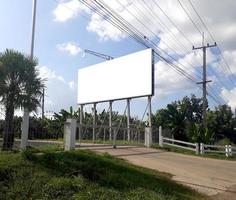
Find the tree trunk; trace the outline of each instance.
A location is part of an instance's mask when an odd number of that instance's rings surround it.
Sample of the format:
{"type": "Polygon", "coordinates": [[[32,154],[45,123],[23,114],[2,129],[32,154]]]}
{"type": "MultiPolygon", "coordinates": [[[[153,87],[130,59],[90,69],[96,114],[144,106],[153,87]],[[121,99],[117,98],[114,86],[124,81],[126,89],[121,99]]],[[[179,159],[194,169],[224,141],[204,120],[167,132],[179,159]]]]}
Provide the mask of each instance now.
{"type": "Polygon", "coordinates": [[[13,123],[14,111],[14,107],[13,105],[9,105],[6,107],[5,124],[3,138],[3,145],[2,150],[8,151],[6,150],[12,150],[12,149],[14,142],[14,138],[13,123]]]}

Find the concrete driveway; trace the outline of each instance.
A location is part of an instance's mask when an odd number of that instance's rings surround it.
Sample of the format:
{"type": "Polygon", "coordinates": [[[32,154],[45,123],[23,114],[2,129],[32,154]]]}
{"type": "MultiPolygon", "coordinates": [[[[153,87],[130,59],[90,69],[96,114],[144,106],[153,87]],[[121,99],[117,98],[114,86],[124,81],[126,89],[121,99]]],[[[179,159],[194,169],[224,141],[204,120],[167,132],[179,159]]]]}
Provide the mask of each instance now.
{"type": "Polygon", "coordinates": [[[206,194],[213,197],[213,199],[236,199],[236,161],[231,161],[212,159],[186,155],[154,149],[141,147],[133,147],[125,146],[114,149],[112,147],[104,146],[98,146],[94,147],[82,147],[93,150],[97,152],[106,152],[112,155],[125,159],[133,164],[152,169],[160,171],[169,173],[173,175],[173,180],[189,186],[197,190],[202,193],[206,194]]]}

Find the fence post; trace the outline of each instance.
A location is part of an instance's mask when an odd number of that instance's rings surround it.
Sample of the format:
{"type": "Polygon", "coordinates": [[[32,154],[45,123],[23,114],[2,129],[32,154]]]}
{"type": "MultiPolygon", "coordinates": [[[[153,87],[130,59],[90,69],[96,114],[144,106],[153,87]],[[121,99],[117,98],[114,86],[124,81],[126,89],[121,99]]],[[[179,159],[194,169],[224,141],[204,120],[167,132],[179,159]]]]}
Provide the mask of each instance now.
{"type": "Polygon", "coordinates": [[[200,154],[203,155],[204,153],[204,143],[200,143],[200,154]]]}
{"type": "Polygon", "coordinates": [[[195,143],[196,148],[195,149],[196,155],[200,154],[199,153],[199,143],[195,143]]]}
{"type": "MultiPolygon", "coordinates": [[[[113,136],[113,148],[116,148],[116,135],[117,137],[116,129],[114,127],[113,136]]],[[[119,132],[119,129],[118,130],[119,132]]]]}
{"type": "Polygon", "coordinates": [[[151,147],[152,145],[152,128],[150,127],[145,127],[145,146],[147,147],[151,147]]]}
{"type": "Polygon", "coordinates": [[[230,158],[232,155],[232,146],[230,145],[228,145],[228,150],[230,158]]]}
{"type": "Polygon", "coordinates": [[[162,126],[159,126],[159,146],[162,147],[163,147],[163,143],[162,130],[162,126]]]}
{"type": "Polygon", "coordinates": [[[229,157],[228,150],[228,145],[225,145],[225,153],[226,157],[229,157]]]}
{"type": "Polygon", "coordinates": [[[64,150],[67,151],[75,149],[76,132],[77,123],[76,119],[67,119],[67,120],[64,125],[64,150]]]}

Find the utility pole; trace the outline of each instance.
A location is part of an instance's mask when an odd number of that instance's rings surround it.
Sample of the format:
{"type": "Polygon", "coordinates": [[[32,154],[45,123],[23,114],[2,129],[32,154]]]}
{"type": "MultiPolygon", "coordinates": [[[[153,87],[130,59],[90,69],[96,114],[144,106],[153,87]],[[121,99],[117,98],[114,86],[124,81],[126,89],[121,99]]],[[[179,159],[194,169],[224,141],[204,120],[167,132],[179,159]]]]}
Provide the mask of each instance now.
{"type": "Polygon", "coordinates": [[[31,45],[30,58],[33,59],[34,53],[34,44],[35,34],[35,30],[36,14],[36,10],[37,0],[33,0],[33,5],[32,10],[33,8],[32,13],[32,25],[31,40],[31,45]]]}
{"type": "Polygon", "coordinates": [[[206,46],[204,43],[204,34],[203,32],[202,39],[202,46],[196,47],[193,46],[193,50],[195,50],[202,49],[203,51],[203,81],[201,82],[196,83],[198,84],[202,84],[203,86],[203,119],[202,123],[205,130],[206,130],[207,126],[206,114],[207,100],[207,96],[206,98],[207,92],[206,84],[212,81],[210,80],[206,80],[206,74],[207,76],[206,67],[206,52],[207,48],[211,48],[216,46],[216,41],[213,45],[209,45],[208,42],[206,46]]]}
{"type": "MultiPolygon", "coordinates": [[[[21,128],[21,143],[20,145],[21,149],[26,149],[27,144],[28,140],[29,122],[29,110],[26,108],[24,108],[23,118],[21,128]]],[[[33,59],[34,53],[34,46],[35,30],[36,12],[36,8],[37,0],[33,0],[32,11],[32,27],[31,38],[30,59],[33,59]]]]}

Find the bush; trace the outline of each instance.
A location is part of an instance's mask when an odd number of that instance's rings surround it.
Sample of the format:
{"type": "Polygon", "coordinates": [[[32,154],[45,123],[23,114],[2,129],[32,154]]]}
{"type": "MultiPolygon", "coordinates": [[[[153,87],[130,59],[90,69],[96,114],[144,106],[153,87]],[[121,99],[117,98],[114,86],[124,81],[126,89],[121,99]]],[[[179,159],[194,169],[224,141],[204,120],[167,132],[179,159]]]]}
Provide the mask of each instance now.
{"type": "Polygon", "coordinates": [[[231,143],[229,139],[227,138],[226,138],[219,140],[217,143],[217,145],[223,145],[221,146],[229,145],[231,143]]]}

